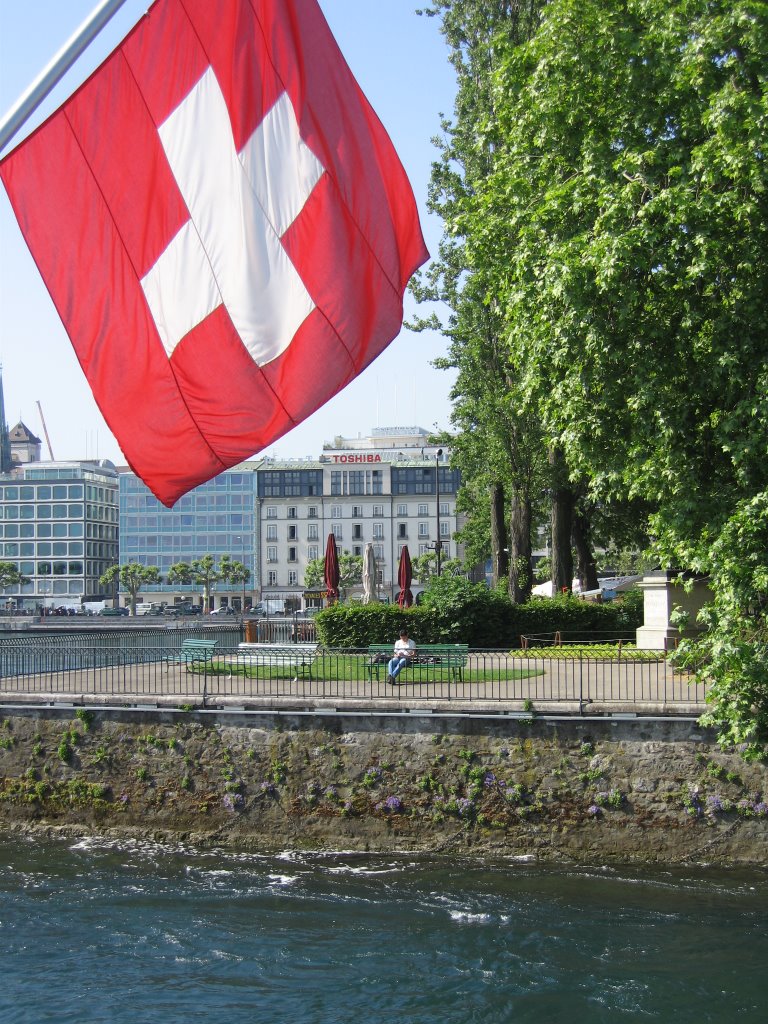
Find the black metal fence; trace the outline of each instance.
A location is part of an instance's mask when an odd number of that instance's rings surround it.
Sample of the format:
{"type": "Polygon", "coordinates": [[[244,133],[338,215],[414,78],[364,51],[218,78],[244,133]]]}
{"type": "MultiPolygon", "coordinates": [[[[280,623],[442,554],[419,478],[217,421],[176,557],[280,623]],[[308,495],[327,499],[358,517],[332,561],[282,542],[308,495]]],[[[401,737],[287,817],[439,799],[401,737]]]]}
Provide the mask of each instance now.
{"type": "Polygon", "coordinates": [[[594,658],[585,656],[551,657],[539,649],[515,653],[497,650],[470,650],[464,663],[437,658],[405,668],[394,686],[388,679],[387,666],[374,660],[366,650],[328,650],[308,644],[269,639],[256,641],[267,646],[256,650],[238,649],[243,635],[238,625],[211,628],[145,630],[140,638],[131,630],[111,631],[110,642],[70,634],[0,641],[0,699],[39,695],[68,698],[170,698],[180,703],[215,703],[217,699],[323,701],[349,702],[379,700],[425,703],[508,704],[521,710],[545,710],[561,704],[566,710],[587,711],[611,704],[629,710],[636,707],[674,705],[694,711],[704,704],[704,688],[671,666],[662,653],[637,652],[632,656],[594,658]],[[218,641],[212,657],[186,661],[179,658],[183,640],[195,637],[218,641]]]}

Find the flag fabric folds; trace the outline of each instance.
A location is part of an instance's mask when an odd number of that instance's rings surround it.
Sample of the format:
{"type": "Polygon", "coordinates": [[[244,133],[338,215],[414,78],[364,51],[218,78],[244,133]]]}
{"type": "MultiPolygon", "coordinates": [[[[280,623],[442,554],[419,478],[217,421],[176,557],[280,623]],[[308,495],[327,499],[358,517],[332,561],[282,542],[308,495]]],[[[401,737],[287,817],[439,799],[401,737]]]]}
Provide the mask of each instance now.
{"type": "Polygon", "coordinates": [[[0,163],[0,174],[29,247],[103,413],[131,466],[163,503],[170,505],[186,491],[269,445],[341,390],[385,348],[401,328],[403,291],[412,273],[427,257],[412,191],[393,146],[345,62],[315,0],[158,0],[119,47],[65,104],[0,163]]]}

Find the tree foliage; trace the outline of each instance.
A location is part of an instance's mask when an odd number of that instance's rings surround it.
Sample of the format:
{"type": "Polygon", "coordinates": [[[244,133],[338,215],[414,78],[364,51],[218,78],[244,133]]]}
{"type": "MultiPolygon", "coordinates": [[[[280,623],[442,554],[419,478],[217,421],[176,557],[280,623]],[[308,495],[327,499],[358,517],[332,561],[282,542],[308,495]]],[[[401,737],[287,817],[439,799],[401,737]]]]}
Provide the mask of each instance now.
{"type": "Polygon", "coordinates": [[[218,564],[212,554],[207,554],[188,563],[181,562],[175,563],[169,568],[167,576],[168,583],[184,586],[199,586],[203,592],[203,607],[205,612],[210,611],[211,591],[217,582],[244,583],[250,578],[250,571],[240,562],[234,561],[227,555],[222,555],[218,564]]]}
{"type": "Polygon", "coordinates": [[[0,591],[8,587],[22,585],[29,582],[29,578],[24,576],[19,570],[18,566],[14,563],[9,561],[0,561],[0,591]]]}
{"type": "Polygon", "coordinates": [[[134,562],[111,566],[98,580],[103,588],[110,588],[117,582],[122,589],[129,595],[129,604],[132,613],[135,617],[137,598],[144,585],[159,584],[163,581],[157,566],[147,566],[134,562]]]}
{"type": "Polygon", "coordinates": [[[569,476],[596,500],[639,498],[655,509],[649,525],[661,563],[709,574],[715,597],[708,616],[706,679],[710,682],[711,720],[722,724],[724,738],[757,744],[767,737],[763,604],[768,545],[760,542],[768,480],[768,304],[766,150],[768,15],[765,4],[748,0],[550,0],[528,42],[496,36],[494,77],[486,122],[476,128],[494,139],[493,166],[462,198],[453,218],[468,266],[480,266],[502,313],[509,359],[519,371],[516,394],[563,452],[569,476]],[[749,551],[749,572],[737,572],[744,550],[749,551]]]}
{"type": "MultiPolygon", "coordinates": [[[[339,587],[342,600],[346,598],[349,591],[362,586],[363,568],[363,560],[361,556],[353,555],[347,552],[343,552],[338,555],[339,573],[339,587]]],[[[306,589],[313,590],[325,589],[325,563],[324,558],[309,560],[306,568],[304,583],[306,589]]]]}
{"type": "Polygon", "coordinates": [[[531,593],[530,539],[545,457],[537,419],[523,408],[517,397],[518,371],[505,343],[503,307],[497,302],[488,264],[472,258],[461,218],[466,203],[494,169],[498,141],[495,137],[493,79],[504,43],[516,45],[529,38],[537,23],[541,1],[481,0],[437,0],[421,13],[439,18],[458,82],[453,121],[443,120],[439,159],[432,167],[428,206],[442,218],[445,228],[438,255],[412,289],[419,301],[441,301],[449,310],[447,322],[441,325],[433,315],[411,326],[439,326],[449,341],[448,354],[435,365],[458,371],[452,394],[452,461],[463,473],[459,504],[469,519],[461,537],[476,560],[491,556],[494,582],[508,574],[510,593],[517,601],[531,593]],[[506,517],[502,501],[509,502],[506,517]]]}

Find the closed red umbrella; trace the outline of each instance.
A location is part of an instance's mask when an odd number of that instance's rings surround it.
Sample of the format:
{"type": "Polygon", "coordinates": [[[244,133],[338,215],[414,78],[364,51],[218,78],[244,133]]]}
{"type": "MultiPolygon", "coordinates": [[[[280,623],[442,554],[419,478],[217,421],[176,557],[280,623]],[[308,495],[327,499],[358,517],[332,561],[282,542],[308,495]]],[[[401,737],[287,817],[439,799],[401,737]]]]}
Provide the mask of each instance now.
{"type": "Polygon", "coordinates": [[[410,589],[412,578],[412,565],[407,545],[404,545],[401,552],[398,571],[398,581],[400,589],[398,597],[398,602],[401,607],[410,607],[413,602],[413,595],[410,589]]]}
{"type": "Polygon", "coordinates": [[[326,587],[327,602],[329,606],[336,603],[339,598],[339,587],[340,575],[337,548],[334,533],[329,533],[327,541],[324,566],[324,576],[326,587]]]}

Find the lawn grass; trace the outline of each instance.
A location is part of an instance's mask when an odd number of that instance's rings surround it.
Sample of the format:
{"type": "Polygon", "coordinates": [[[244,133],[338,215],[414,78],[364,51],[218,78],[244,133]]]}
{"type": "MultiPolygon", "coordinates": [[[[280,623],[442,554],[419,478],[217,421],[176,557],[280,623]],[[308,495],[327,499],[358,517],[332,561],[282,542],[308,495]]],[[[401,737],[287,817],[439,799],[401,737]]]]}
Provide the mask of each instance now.
{"type": "Polygon", "coordinates": [[[623,643],[620,648],[616,643],[570,643],[557,646],[553,645],[530,647],[523,649],[511,649],[507,656],[518,659],[538,659],[561,660],[579,659],[605,661],[609,660],[643,662],[654,662],[666,660],[663,651],[639,649],[632,643],[623,643]]]}
{"type": "MultiPolygon", "coordinates": [[[[369,681],[369,654],[356,655],[321,652],[312,660],[311,679],[317,681],[369,681]]],[[[543,675],[543,670],[539,668],[518,667],[513,668],[499,662],[485,667],[473,665],[471,661],[462,669],[462,681],[466,683],[521,679],[543,675]]],[[[297,674],[295,669],[288,665],[251,665],[230,663],[221,659],[214,659],[212,674],[260,679],[293,679],[297,674]]],[[[402,683],[445,683],[457,681],[449,665],[435,664],[418,664],[403,671],[400,677],[402,683]]],[[[386,666],[380,665],[379,670],[379,682],[386,682],[386,666]]],[[[304,669],[299,678],[308,679],[308,673],[304,669]]],[[[373,681],[377,678],[374,672],[373,681]]]]}

